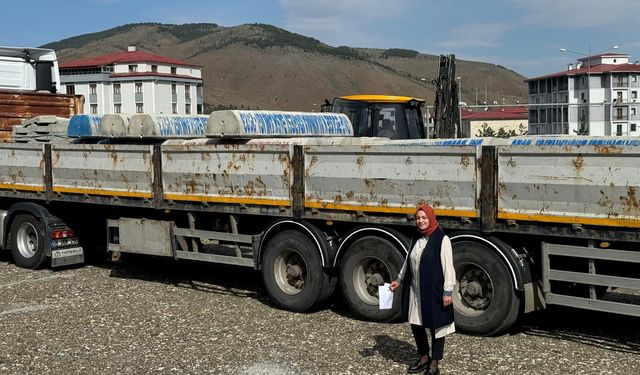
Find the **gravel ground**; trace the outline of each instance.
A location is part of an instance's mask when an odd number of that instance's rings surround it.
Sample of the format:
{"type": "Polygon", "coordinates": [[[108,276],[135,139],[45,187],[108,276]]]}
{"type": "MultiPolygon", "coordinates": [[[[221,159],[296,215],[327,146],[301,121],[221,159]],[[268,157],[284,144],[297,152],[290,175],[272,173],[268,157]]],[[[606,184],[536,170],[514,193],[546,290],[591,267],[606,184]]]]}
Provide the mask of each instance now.
{"type": "MultiPolygon", "coordinates": [[[[338,297],[330,304],[310,313],[292,313],[274,308],[266,298],[258,273],[249,269],[191,263],[151,258],[130,258],[116,264],[109,263],[59,270],[31,271],[17,268],[4,253],[0,259],[0,374],[364,374],[404,374],[408,363],[415,361],[413,340],[407,323],[383,324],[360,321],[351,316],[338,297]]],[[[640,374],[640,319],[569,309],[555,308],[525,316],[521,325],[503,336],[487,338],[455,334],[448,337],[441,369],[443,374],[640,374]]]]}

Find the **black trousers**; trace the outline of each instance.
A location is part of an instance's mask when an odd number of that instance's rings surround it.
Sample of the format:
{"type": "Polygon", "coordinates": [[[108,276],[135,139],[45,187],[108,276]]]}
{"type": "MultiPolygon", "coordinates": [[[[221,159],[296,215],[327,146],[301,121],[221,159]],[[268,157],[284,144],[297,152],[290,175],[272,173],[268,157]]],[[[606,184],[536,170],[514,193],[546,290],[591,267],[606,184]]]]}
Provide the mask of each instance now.
{"type": "MultiPolygon", "coordinates": [[[[412,333],[416,342],[417,351],[420,356],[429,355],[429,344],[425,327],[418,325],[411,324],[412,333]]],[[[445,337],[435,338],[435,329],[430,329],[431,338],[432,344],[432,348],[431,358],[435,360],[442,360],[444,351],[445,337]]]]}

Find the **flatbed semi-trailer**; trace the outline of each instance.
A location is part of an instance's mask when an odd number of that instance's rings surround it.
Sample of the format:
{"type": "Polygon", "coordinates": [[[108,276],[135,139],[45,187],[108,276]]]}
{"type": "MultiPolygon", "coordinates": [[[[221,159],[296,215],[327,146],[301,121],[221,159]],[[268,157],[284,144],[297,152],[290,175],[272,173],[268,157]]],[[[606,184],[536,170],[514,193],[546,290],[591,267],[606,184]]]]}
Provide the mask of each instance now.
{"type": "Polygon", "coordinates": [[[146,145],[114,144],[0,145],[0,224],[2,246],[11,249],[19,266],[36,268],[51,260],[54,265],[82,261],[78,248],[106,247],[115,256],[127,252],[253,267],[261,271],[267,292],[276,306],[295,311],[304,311],[332,295],[337,285],[351,310],[362,318],[383,321],[399,317],[398,298],[390,311],[378,309],[377,286],[394,279],[408,250],[409,239],[414,233],[413,214],[417,203],[428,202],[434,206],[440,223],[452,239],[458,284],[454,298],[457,325],[464,331],[479,334],[496,334],[510,328],[521,314],[555,303],[640,316],[638,305],[601,299],[607,288],[640,289],[637,246],[640,241],[640,214],[635,193],[640,184],[638,145],[576,145],[546,146],[490,141],[450,146],[440,141],[392,141],[376,138],[332,137],[282,137],[270,130],[266,139],[237,127],[238,134],[220,136],[220,125],[211,125],[207,131],[218,138],[160,141],[146,145]]]}

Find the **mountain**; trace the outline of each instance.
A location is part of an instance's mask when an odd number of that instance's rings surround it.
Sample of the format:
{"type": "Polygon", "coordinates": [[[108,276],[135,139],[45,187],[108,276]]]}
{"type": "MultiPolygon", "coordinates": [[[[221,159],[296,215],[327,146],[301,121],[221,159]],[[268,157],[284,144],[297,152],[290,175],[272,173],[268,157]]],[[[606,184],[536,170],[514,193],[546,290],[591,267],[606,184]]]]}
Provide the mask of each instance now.
{"type": "MultiPolygon", "coordinates": [[[[47,44],[42,47],[55,49],[61,62],[127,50],[128,45],[159,55],[185,60],[203,66],[204,98],[206,109],[229,107],[292,110],[318,110],[321,103],[335,96],[360,93],[403,95],[425,98],[429,104],[434,100],[434,88],[431,82],[437,76],[438,56],[402,49],[378,49],[329,46],[315,39],[264,24],[248,24],[226,28],[215,24],[192,24],[174,25],[154,23],[142,23],[125,25],[99,32],[82,35],[47,44]]],[[[527,91],[523,76],[498,65],[480,62],[457,60],[457,75],[462,77],[462,100],[472,105],[476,100],[512,104],[517,101],[526,102],[527,91]]]]}

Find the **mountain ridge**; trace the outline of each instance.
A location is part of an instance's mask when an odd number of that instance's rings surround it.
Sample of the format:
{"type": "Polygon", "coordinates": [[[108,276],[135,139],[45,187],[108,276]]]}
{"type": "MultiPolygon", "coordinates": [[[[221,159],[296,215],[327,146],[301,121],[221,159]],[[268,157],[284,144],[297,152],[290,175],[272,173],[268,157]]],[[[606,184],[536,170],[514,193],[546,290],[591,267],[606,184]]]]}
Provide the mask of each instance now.
{"type": "MultiPolygon", "coordinates": [[[[133,23],[93,33],[80,35],[43,45],[56,51],[61,62],[124,51],[130,45],[155,54],[183,60],[203,66],[205,112],[218,108],[239,108],[293,110],[318,110],[322,102],[335,96],[363,93],[413,96],[424,98],[429,104],[434,98],[434,88],[431,82],[437,75],[438,56],[400,48],[379,49],[342,46],[332,47],[314,38],[290,32],[272,25],[257,23],[226,27],[211,23],[198,23],[177,25],[157,23],[133,23]]],[[[495,101],[508,103],[526,102],[526,84],[522,75],[498,65],[457,59],[457,75],[461,77],[461,100],[470,104],[495,101]]]]}

